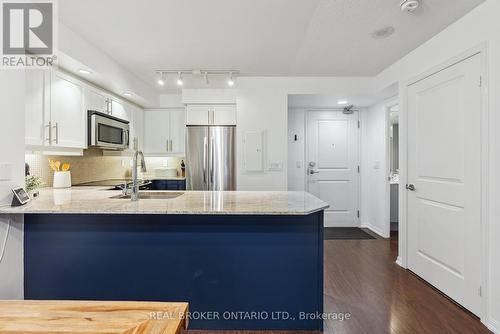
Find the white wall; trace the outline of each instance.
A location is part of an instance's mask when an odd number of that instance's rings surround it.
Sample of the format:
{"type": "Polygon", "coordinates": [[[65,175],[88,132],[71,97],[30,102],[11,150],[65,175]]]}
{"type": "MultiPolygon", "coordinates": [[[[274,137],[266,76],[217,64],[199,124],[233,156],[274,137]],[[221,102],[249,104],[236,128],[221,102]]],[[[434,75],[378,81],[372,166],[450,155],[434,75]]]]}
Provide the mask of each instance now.
{"type": "MultiPolygon", "coordinates": [[[[489,125],[489,156],[490,160],[489,167],[490,172],[489,183],[489,212],[490,258],[489,262],[491,270],[489,279],[490,283],[490,288],[487,296],[489,301],[489,313],[485,320],[490,327],[500,333],[500,241],[500,204],[500,173],[500,130],[500,74],[500,0],[488,0],[487,1],[449,27],[381,73],[375,79],[374,85],[378,89],[382,89],[396,82],[400,83],[400,91],[404,88],[404,84],[407,80],[420,74],[446,61],[483,42],[488,42],[489,64],[488,77],[489,102],[487,106],[490,114],[489,125]]],[[[401,105],[401,113],[405,112],[404,105],[401,105]]]]}
{"type": "Polygon", "coordinates": [[[394,98],[377,104],[361,112],[361,221],[362,227],[367,227],[385,238],[389,237],[389,218],[387,209],[388,205],[388,182],[387,178],[389,174],[388,157],[389,154],[387,144],[388,129],[387,128],[387,107],[397,103],[397,99],[394,98]]]}
{"type": "Polygon", "coordinates": [[[303,108],[290,108],[288,112],[288,160],[287,164],[288,168],[287,176],[288,182],[288,186],[287,190],[292,191],[305,191],[306,166],[308,164],[305,160],[305,122],[306,110],[303,108]],[[292,140],[296,134],[297,136],[297,141],[292,140]]]}
{"type": "MultiPolygon", "coordinates": [[[[0,205],[10,205],[12,198],[11,189],[18,186],[24,186],[24,139],[25,73],[20,70],[5,70],[0,72],[0,90],[2,94],[0,101],[0,150],[0,163],[7,163],[11,165],[11,175],[10,180],[0,180],[0,205]]],[[[8,230],[7,242],[2,261],[0,263],[0,299],[23,299],[23,216],[16,216],[0,215],[0,257],[5,236],[8,230]]]]}
{"type": "Polygon", "coordinates": [[[237,133],[238,160],[237,165],[237,186],[239,190],[287,190],[287,177],[288,159],[287,155],[288,143],[288,94],[330,94],[341,95],[351,99],[357,96],[372,95],[372,78],[338,77],[339,78],[324,77],[239,77],[238,82],[237,109],[238,128],[237,133]],[[283,167],[282,171],[267,171],[263,173],[246,173],[243,169],[243,136],[246,131],[266,131],[266,145],[267,167],[272,163],[280,163],[283,167]]]}

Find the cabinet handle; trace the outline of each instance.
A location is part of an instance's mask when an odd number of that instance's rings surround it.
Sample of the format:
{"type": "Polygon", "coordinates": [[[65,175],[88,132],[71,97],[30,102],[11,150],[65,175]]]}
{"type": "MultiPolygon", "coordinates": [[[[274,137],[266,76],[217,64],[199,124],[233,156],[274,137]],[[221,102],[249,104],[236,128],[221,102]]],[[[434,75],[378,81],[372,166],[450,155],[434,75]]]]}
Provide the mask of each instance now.
{"type": "Polygon", "coordinates": [[[169,141],[167,138],[166,143],[166,152],[169,152],[169,141]]]}
{"type": "Polygon", "coordinates": [[[170,152],[174,151],[173,150],[173,142],[171,138],[169,142],[170,142],[170,152]]]}
{"type": "Polygon", "coordinates": [[[52,138],[52,123],[49,121],[48,125],[45,125],[44,128],[48,128],[49,134],[48,133],[48,138],[44,138],[46,142],[47,141],[49,144],[53,141],[51,140],[52,138]]]}
{"type": "Polygon", "coordinates": [[[56,146],[58,143],[58,122],[55,122],[55,126],[52,127],[55,128],[55,134],[56,132],[55,139],[54,139],[56,146]]]}

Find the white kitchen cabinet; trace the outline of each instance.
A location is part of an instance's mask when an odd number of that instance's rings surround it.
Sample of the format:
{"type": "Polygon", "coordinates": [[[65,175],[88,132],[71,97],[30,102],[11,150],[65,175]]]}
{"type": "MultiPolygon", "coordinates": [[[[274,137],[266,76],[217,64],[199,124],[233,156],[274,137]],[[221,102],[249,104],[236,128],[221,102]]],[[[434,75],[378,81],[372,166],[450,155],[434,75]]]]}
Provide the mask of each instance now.
{"type": "Polygon", "coordinates": [[[184,155],[185,139],[185,111],[182,107],[181,109],[150,109],[144,111],[144,153],[148,155],[154,155],[165,156],[170,155],[179,156],[184,155]]]}
{"type": "Polygon", "coordinates": [[[125,108],[125,103],[117,101],[118,100],[112,99],[110,101],[111,105],[110,114],[115,117],[129,121],[132,121],[132,113],[130,108],[125,108]]]}
{"type": "Polygon", "coordinates": [[[138,149],[143,151],[144,147],[144,111],[138,107],[131,105],[127,105],[131,110],[131,116],[132,118],[130,124],[130,138],[129,149],[134,151],[133,141],[134,143],[134,138],[138,138],[138,149]]]}
{"type": "Polygon", "coordinates": [[[171,153],[178,155],[184,155],[185,151],[185,143],[186,123],[185,118],[186,120],[185,110],[183,107],[182,109],[169,110],[170,118],[170,146],[171,153]]]}
{"type": "Polygon", "coordinates": [[[41,146],[48,143],[48,127],[46,127],[50,118],[50,109],[48,91],[48,86],[50,83],[50,72],[42,70],[31,70],[26,72],[26,97],[25,120],[25,144],[28,145],[41,146]]]}
{"type": "Polygon", "coordinates": [[[72,148],[86,148],[86,122],[87,118],[84,109],[84,96],[83,92],[84,88],[83,83],[70,76],[56,71],[51,71],[50,98],[50,111],[51,141],[52,146],[72,148]]]}
{"type": "Polygon", "coordinates": [[[236,105],[213,105],[212,108],[213,115],[212,117],[213,125],[236,125],[236,105]]]}
{"type": "Polygon", "coordinates": [[[186,109],[186,124],[189,125],[208,125],[209,123],[209,116],[211,113],[211,106],[207,105],[188,105],[186,109]]]}
{"type": "Polygon", "coordinates": [[[105,113],[109,113],[110,110],[109,99],[104,93],[92,87],[87,87],[85,90],[85,111],[90,110],[97,111],[105,113]]]}
{"type": "Polygon", "coordinates": [[[186,112],[187,113],[186,120],[186,125],[236,125],[236,105],[230,104],[226,105],[188,105],[186,112]]]}

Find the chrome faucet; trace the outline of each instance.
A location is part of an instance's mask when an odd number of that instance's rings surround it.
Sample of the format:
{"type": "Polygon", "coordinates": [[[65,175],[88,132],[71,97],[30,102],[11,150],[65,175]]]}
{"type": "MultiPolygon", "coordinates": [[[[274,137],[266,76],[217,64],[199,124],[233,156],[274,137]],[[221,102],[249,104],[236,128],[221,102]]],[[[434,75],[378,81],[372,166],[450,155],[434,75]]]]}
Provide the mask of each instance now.
{"type": "Polygon", "coordinates": [[[141,162],[140,160],[141,168],[141,172],[146,172],[146,166],[143,152],[139,150],[138,149],[138,142],[137,138],[134,138],[134,152],[133,156],[132,177],[132,178],[131,200],[136,202],[139,198],[139,188],[137,171],[138,165],[138,161],[140,155],[141,158],[141,162]]]}

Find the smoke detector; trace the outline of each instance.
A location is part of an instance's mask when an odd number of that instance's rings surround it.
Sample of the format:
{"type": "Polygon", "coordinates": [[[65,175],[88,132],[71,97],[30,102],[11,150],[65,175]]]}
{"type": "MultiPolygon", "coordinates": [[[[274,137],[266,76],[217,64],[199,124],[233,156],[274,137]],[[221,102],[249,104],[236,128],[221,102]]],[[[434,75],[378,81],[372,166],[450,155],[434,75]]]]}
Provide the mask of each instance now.
{"type": "Polygon", "coordinates": [[[418,0],[402,0],[400,3],[401,11],[410,13],[416,10],[420,5],[420,1],[418,0]]]}

